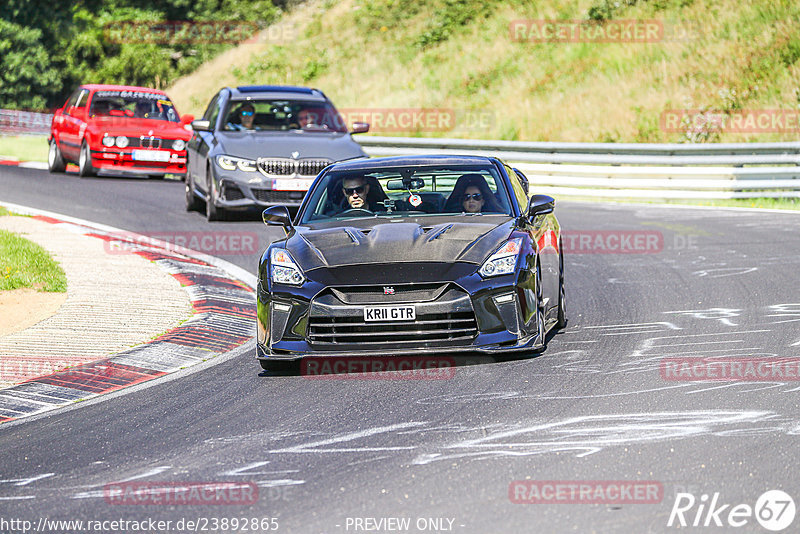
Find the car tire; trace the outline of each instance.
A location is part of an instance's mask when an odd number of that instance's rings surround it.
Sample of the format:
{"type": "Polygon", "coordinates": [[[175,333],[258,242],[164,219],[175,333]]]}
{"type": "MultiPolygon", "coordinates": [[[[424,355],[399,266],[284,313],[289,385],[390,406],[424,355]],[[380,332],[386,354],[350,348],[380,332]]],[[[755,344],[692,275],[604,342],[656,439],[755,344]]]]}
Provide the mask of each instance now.
{"type": "Polygon", "coordinates": [[[202,201],[195,195],[194,190],[194,186],[193,181],[190,176],[187,175],[185,185],[185,207],[187,212],[200,211],[202,207],[202,201]]]}
{"type": "Polygon", "coordinates": [[[82,177],[90,177],[96,175],[96,171],[92,165],[90,151],[85,139],[81,146],[79,157],[79,175],[82,177]]]}
{"type": "Polygon", "coordinates": [[[543,290],[541,274],[541,266],[537,258],[536,271],[536,293],[537,309],[536,313],[537,335],[539,342],[534,346],[535,350],[544,350],[546,347],[546,340],[545,311],[543,300],[543,290]]]}
{"type": "Polygon", "coordinates": [[[48,159],[48,170],[52,173],[63,173],[66,169],[66,163],[55,139],[52,139],[49,144],[48,159]]]}
{"type": "Polygon", "coordinates": [[[225,220],[224,219],[225,214],[223,209],[216,206],[217,194],[212,174],[210,168],[207,171],[207,182],[206,207],[206,217],[209,222],[225,220]]]}
{"type": "Polygon", "coordinates": [[[566,301],[564,279],[564,270],[563,247],[561,243],[559,243],[559,289],[558,312],[557,327],[561,329],[566,327],[568,322],[567,318],[566,301]]]}

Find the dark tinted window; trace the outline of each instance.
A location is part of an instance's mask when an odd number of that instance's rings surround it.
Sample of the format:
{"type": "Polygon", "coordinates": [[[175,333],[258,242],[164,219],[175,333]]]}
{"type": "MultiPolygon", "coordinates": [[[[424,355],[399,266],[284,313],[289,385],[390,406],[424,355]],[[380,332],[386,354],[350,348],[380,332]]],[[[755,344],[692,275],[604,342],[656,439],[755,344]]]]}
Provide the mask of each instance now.
{"type": "Polygon", "coordinates": [[[514,196],[516,197],[521,212],[527,209],[528,197],[516,173],[509,166],[505,166],[506,173],[509,175],[509,180],[511,184],[514,196]]]}
{"type": "Polygon", "coordinates": [[[503,182],[494,166],[453,166],[431,165],[423,166],[328,172],[312,191],[309,204],[302,215],[302,222],[332,218],[344,219],[368,216],[388,216],[397,217],[451,214],[457,215],[501,214],[510,215],[511,211],[503,182]],[[364,195],[364,208],[353,210],[353,195],[364,195]]]}

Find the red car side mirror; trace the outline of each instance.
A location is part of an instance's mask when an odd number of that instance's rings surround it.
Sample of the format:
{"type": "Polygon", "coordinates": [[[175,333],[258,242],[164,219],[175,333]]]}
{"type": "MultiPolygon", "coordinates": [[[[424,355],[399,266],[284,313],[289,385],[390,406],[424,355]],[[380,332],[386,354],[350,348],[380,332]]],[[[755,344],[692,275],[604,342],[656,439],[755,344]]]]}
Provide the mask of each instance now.
{"type": "Polygon", "coordinates": [[[190,114],[186,114],[181,116],[180,124],[184,125],[189,124],[194,121],[194,116],[190,114]]]}

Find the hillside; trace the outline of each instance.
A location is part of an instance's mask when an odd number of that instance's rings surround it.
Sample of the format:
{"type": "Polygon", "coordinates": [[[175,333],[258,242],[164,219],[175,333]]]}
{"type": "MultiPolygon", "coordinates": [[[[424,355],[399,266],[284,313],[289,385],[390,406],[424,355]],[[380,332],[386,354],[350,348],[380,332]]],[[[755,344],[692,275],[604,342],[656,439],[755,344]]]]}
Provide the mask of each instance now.
{"type": "Polygon", "coordinates": [[[674,0],[605,2],[600,0],[546,1],[426,0],[311,0],[286,13],[276,26],[268,28],[257,41],[231,49],[167,89],[183,112],[201,113],[211,96],[223,85],[262,84],[297,84],[322,88],[340,109],[391,113],[395,110],[423,108],[456,118],[453,129],[422,127],[411,133],[387,127],[371,133],[381,134],[487,138],[516,140],[613,142],[748,141],[797,140],[800,101],[800,34],[795,30],[800,19],[800,4],[793,1],[674,0]],[[746,132],[715,131],[703,127],[690,131],[666,111],[682,109],[717,110],[725,114],[790,114],[777,122],[739,123],[746,132]],[[599,26],[584,26],[582,42],[530,42],[544,27],[528,22],[512,36],[511,21],[541,21],[562,20],[561,31],[573,20],[595,20],[599,26]],[[593,29],[615,41],[613,27],[631,19],[656,25],[655,37],[633,42],[597,42],[593,29]],[[770,128],[789,130],[783,133],[769,132],[770,128]]]}

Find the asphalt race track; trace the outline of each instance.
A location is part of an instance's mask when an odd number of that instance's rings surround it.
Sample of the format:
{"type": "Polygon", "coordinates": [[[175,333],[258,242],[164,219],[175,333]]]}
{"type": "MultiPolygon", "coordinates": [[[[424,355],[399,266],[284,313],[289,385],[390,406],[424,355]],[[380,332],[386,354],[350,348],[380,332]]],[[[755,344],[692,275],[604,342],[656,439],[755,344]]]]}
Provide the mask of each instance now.
{"type": "MultiPolygon", "coordinates": [[[[3,516],[38,522],[40,518],[74,520],[198,520],[214,518],[278,518],[278,533],[388,532],[386,518],[410,518],[410,532],[498,533],[505,532],[673,532],[667,524],[678,493],[718,496],[718,503],[731,505],[717,516],[725,526],[689,530],[766,532],[751,515],[742,528],[730,527],[728,513],[738,503],[754,507],[761,493],[776,488],[800,499],[796,465],[800,443],[800,385],[796,377],[781,381],[693,381],[664,379],[662,359],[691,357],[764,358],[800,357],[800,215],[560,202],[556,213],[573,244],[565,243],[569,326],[551,339],[542,356],[491,362],[485,356],[469,359],[445,380],[311,379],[301,376],[266,376],[254,359],[252,341],[233,357],[189,375],[32,420],[0,426],[0,506],[3,516]],[[257,484],[260,498],[250,505],[115,505],[103,497],[106,484],[131,480],[157,482],[236,482],[257,484]],[[513,503],[508,493],[513,481],[654,481],[661,489],[660,502],[624,504],[568,503],[513,503]],[[637,235],[657,236],[656,246],[622,254],[600,248],[622,240],[633,244],[637,235]]],[[[185,232],[257,232],[257,251],[220,256],[254,273],[259,253],[281,229],[267,229],[256,216],[230,222],[208,224],[202,214],[184,212],[182,182],[55,175],[32,169],[0,168],[0,199],[144,233],[185,232]]],[[[697,504],[684,517],[691,523],[699,509],[697,504]]]]}

